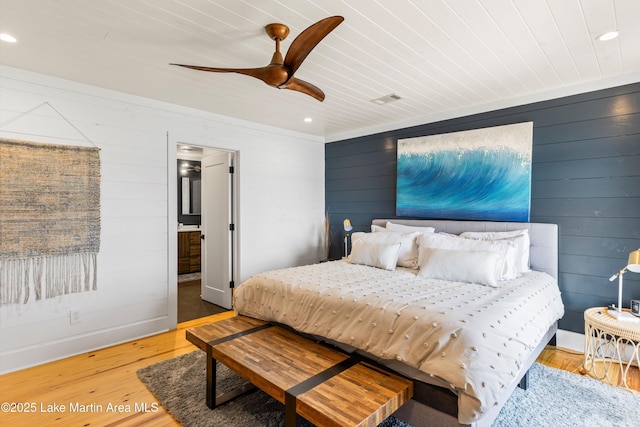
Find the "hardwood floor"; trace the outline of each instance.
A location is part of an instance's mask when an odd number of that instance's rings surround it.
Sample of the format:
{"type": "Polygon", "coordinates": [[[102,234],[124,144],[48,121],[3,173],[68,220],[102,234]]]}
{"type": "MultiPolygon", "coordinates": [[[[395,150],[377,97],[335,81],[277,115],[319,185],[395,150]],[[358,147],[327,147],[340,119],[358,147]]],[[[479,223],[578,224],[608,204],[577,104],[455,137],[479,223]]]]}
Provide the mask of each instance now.
{"type": "MultiPolygon", "coordinates": [[[[64,426],[176,426],[180,425],[157,403],[154,397],[137,378],[136,371],[140,368],[196,350],[195,346],[185,339],[185,329],[234,316],[232,311],[179,324],[176,330],[141,339],[0,376],[0,402],[13,402],[13,407],[17,412],[0,411],[0,425],[25,426],[59,425],[64,426]]],[[[538,359],[539,363],[580,374],[582,362],[582,353],[548,346],[538,359]]],[[[636,367],[628,379],[633,388],[640,391],[640,371],[636,367]]]]}
{"type": "Polygon", "coordinates": [[[200,279],[190,281],[186,281],[178,284],[178,323],[182,323],[188,321],[228,311],[223,308],[206,301],[201,298],[201,283],[200,279]]]}
{"type": "Polygon", "coordinates": [[[35,404],[33,412],[11,413],[0,411],[0,426],[41,426],[48,425],[75,426],[175,426],[180,425],[160,406],[155,413],[152,406],[157,400],[138,379],[136,373],[138,369],[160,361],[188,353],[197,349],[185,339],[185,329],[233,316],[233,311],[179,324],[176,330],[141,339],[0,376],[0,402],[14,402],[20,409],[27,405],[35,404]],[[71,404],[88,405],[94,404],[95,412],[70,412],[71,404]],[[55,404],[65,408],[66,412],[44,412],[55,404]],[[146,403],[151,412],[135,412],[136,404],[140,407],[146,403]],[[113,406],[124,405],[109,411],[109,403],[113,406]]]}

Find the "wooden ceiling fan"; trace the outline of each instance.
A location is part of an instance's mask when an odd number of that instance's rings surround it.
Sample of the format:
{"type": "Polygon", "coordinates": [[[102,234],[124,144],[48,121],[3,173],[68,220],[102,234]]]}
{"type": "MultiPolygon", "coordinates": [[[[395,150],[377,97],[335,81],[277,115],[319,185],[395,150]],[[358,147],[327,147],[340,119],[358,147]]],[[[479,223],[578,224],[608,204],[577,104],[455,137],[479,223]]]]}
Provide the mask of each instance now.
{"type": "Polygon", "coordinates": [[[310,26],[294,39],[284,59],[280,51],[280,42],[288,36],[290,30],[286,25],[277,23],[270,24],[265,27],[266,34],[275,41],[276,45],[270,64],[259,68],[218,68],[180,64],[170,64],[197,70],[213,72],[226,72],[237,73],[250,76],[261,80],[268,85],[281,89],[295,90],[311,96],[322,102],[326,96],[322,90],[312,84],[294,77],[295,73],[302,63],[319,42],[342,22],[344,18],[340,16],[332,16],[324,19],[310,26]]]}

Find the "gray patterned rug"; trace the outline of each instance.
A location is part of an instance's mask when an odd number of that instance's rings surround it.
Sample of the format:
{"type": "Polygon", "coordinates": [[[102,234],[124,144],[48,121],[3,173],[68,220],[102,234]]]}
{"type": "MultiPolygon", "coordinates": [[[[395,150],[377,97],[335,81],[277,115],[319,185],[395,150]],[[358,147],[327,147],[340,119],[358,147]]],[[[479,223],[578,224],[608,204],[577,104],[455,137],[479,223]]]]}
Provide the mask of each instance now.
{"type": "MultiPolygon", "coordinates": [[[[535,363],[530,372],[530,388],[526,391],[516,389],[494,423],[495,427],[544,426],[565,427],[611,425],[621,427],[638,426],[640,397],[614,388],[589,378],[535,363]]],[[[284,406],[260,391],[252,392],[213,410],[207,408],[205,402],[205,353],[199,350],[191,353],[161,362],[141,369],[137,372],[140,379],[177,421],[186,427],[208,427],[212,426],[245,427],[263,426],[268,427],[284,427],[284,406]]],[[[236,386],[240,379],[226,367],[218,365],[218,392],[223,392],[236,386]]],[[[390,416],[381,427],[412,427],[390,416]]]]}

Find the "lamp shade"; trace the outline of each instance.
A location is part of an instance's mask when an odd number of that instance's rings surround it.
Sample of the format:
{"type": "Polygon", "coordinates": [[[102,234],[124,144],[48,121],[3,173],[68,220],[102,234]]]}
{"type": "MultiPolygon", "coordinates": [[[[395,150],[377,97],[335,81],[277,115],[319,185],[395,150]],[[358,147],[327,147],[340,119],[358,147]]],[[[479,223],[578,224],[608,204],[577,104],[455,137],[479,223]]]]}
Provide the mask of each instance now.
{"type": "Polygon", "coordinates": [[[349,219],[345,219],[343,223],[344,229],[346,231],[351,231],[353,228],[349,219]]]}
{"type": "Polygon", "coordinates": [[[636,249],[638,250],[632,251],[629,255],[627,269],[633,272],[640,273],[640,249],[636,249]]]}

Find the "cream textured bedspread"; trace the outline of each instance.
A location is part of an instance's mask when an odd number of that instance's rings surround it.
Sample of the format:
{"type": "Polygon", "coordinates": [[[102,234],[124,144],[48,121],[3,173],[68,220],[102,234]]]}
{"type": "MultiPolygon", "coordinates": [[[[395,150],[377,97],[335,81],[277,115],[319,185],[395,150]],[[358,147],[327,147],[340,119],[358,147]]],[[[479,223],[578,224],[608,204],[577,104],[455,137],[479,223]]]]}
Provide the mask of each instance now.
{"type": "Polygon", "coordinates": [[[532,349],[536,346],[550,326],[563,315],[564,310],[556,280],[546,273],[530,272],[513,281],[503,282],[500,288],[422,278],[415,271],[406,269],[390,271],[338,261],[261,273],[242,283],[234,292],[234,306],[239,314],[288,325],[301,332],[317,335],[358,348],[383,359],[394,359],[418,369],[434,379],[434,383],[448,385],[458,395],[459,423],[472,423],[478,419],[499,400],[503,387],[511,382],[532,349]]]}

